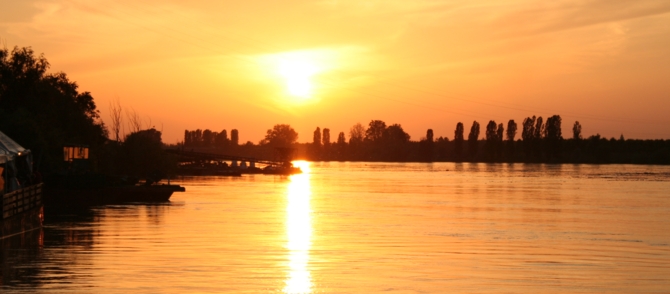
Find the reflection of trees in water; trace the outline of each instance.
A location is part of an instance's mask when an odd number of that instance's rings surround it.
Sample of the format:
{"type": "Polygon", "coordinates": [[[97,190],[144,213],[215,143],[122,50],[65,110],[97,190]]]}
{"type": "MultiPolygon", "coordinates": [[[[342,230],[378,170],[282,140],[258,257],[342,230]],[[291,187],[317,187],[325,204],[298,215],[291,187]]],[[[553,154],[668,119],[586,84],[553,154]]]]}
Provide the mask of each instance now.
{"type": "Polygon", "coordinates": [[[30,289],[40,287],[44,284],[73,284],[75,279],[86,279],[88,274],[77,269],[93,267],[92,254],[81,254],[95,250],[101,241],[98,237],[111,234],[102,230],[103,223],[123,219],[127,221],[134,216],[140,221],[144,221],[153,225],[161,224],[171,205],[168,203],[156,205],[134,205],[110,206],[91,208],[75,208],[45,209],[45,219],[44,228],[2,240],[0,259],[2,266],[0,274],[0,285],[30,289]]]}
{"type": "Polygon", "coordinates": [[[45,284],[69,284],[74,277],[82,278],[81,274],[76,274],[71,268],[75,265],[79,267],[92,264],[89,254],[81,254],[81,249],[88,250],[93,248],[98,230],[95,225],[96,221],[95,213],[89,209],[73,209],[63,210],[45,209],[45,225],[42,229],[26,233],[28,240],[21,244],[13,243],[11,248],[3,247],[2,285],[25,288],[38,288],[45,284]]]}
{"type": "Polygon", "coordinates": [[[0,263],[2,267],[0,271],[0,286],[17,286],[29,284],[35,284],[33,277],[38,276],[39,270],[35,268],[22,266],[24,265],[34,263],[37,258],[42,254],[43,236],[43,229],[37,229],[25,233],[0,240],[0,263]]]}
{"type": "Polygon", "coordinates": [[[154,225],[158,225],[162,223],[163,223],[165,215],[169,211],[170,205],[161,204],[159,205],[145,205],[144,207],[146,211],[146,215],[148,220],[149,221],[154,225]]]}
{"type": "Polygon", "coordinates": [[[452,163],[447,169],[449,176],[448,180],[444,182],[445,193],[454,204],[453,209],[458,212],[466,214],[474,220],[485,222],[493,224],[502,220],[517,220],[524,225],[528,223],[550,225],[565,222],[565,205],[580,205],[581,198],[578,193],[566,193],[565,179],[576,173],[581,169],[577,165],[557,164],[497,163],[452,163]]]}
{"type": "Polygon", "coordinates": [[[71,227],[65,230],[46,228],[25,233],[26,242],[8,244],[3,242],[2,263],[2,285],[7,286],[25,288],[38,288],[45,284],[70,284],[75,277],[78,279],[83,278],[81,274],[72,270],[73,266],[80,267],[93,264],[89,254],[81,254],[81,250],[90,250],[94,244],[94,237],[98,232],[93,228],[71,227]]]}
{"type": "MultiPolygon", "coordinates": [[[[120,226],[114,226],[114,230],[119,230],[119,232],[111,232],[114,234],[118,233],[121,234],[128,229],[123,223],[128,223],[128,219],[136,218],[136,221],[131,223],[137,223],[137,221],[144,223],[149,223],[153,225],[159,225],[163,223],[165,215],[167,214],[172,206],[171,202],[157,204],[123,205],[107,206],[96,210],[96,224],[99,225],[103,223],[120,223],[120,226]]],[[[99,234],[109,234],[110,232],[100,232],[99,234]]]]}

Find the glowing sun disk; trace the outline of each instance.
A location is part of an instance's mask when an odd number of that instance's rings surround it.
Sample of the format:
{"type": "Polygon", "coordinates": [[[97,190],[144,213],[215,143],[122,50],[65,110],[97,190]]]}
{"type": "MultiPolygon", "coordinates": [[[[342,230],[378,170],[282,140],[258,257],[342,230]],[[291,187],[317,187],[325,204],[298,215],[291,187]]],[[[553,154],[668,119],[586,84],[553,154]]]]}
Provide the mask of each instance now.
{"type": "Polygon", "coordinates": [[[278,71],[285,81],[287,90],[290,95],[303,98],[307,98],[311,97],[313,88],[311,77],[319,71],[316,66],[307,60],[296,58],[285,58],[280,60],[278,66],[278,71]]]}

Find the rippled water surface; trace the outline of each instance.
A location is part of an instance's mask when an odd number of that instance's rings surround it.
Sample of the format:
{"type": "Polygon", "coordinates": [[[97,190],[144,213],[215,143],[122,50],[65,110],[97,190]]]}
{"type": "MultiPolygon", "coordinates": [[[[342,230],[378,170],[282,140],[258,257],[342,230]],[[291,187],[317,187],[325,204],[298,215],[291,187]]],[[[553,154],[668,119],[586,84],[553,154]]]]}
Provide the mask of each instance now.
{"type": "Polygon", "coordinates": [[[3,247],[1,293],[378,293],[662,293],[670,291],[670,167],[623,165],[554,165],[423,163],[308,163],[307,173],[290,177],[259,175],[236,177],[186,177],[176,181],[186,187],[187,193],[175,193],[169,203],[102,206],[76,211],[47,211],[44,231],[3,247]]]}

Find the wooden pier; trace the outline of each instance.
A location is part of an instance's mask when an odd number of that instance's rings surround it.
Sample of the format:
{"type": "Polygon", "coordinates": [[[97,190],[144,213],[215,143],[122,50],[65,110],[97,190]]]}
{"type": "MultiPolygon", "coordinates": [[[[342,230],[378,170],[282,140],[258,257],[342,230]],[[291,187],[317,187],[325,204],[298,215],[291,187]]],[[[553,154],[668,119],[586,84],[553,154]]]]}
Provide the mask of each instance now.
{"type": "Polygon", "coordinates": [[[244,174],[290,174],[301,173],[300,169],[293,166],[287,154],[290,151],[284,150],[278,150],[280,160],[272,160],[222,154],[191,151],[187,151],[178,149],[165,149],[166,152],[176,155],[182,173],[186,174],[201,175],[227,175],[234,176],[244,174]]]}

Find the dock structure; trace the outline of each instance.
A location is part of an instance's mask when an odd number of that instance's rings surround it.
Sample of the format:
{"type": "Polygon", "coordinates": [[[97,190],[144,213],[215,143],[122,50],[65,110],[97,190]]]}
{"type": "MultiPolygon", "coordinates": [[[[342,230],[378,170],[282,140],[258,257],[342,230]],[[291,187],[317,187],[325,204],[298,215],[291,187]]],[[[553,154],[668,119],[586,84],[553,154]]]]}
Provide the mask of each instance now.
{"type": "Polygon", "coordinates": [[[288,157],[280,156],[281,160],[271,160],[221,154],[191,151],[187,151],[179,149],[165,149],[166,152],[176,155],[181,171],[186,174],[203,175],[207,174],[222,175],[238,175],[242,173],[288,174],[292,174],[301,172],[298,168],[294,168],[288,157]],[[261,170],[260,166],[264,166],[261,170]]]}
{"type": "Polygon", "coordinates": [[[241,162],[249,163],[250,167],[255,167],[255,164],[260,164],[268,166],[284,166],[291,163],[286,161],[269,160],[238,156],[227,155],[221,154],[200,152],[179,150],[180,149],[166,149],[165,151],[169,153],[177,155],[179,162],[207,161],[226,162],[231,161],[231,163],[236,162],[241,162]]]}

